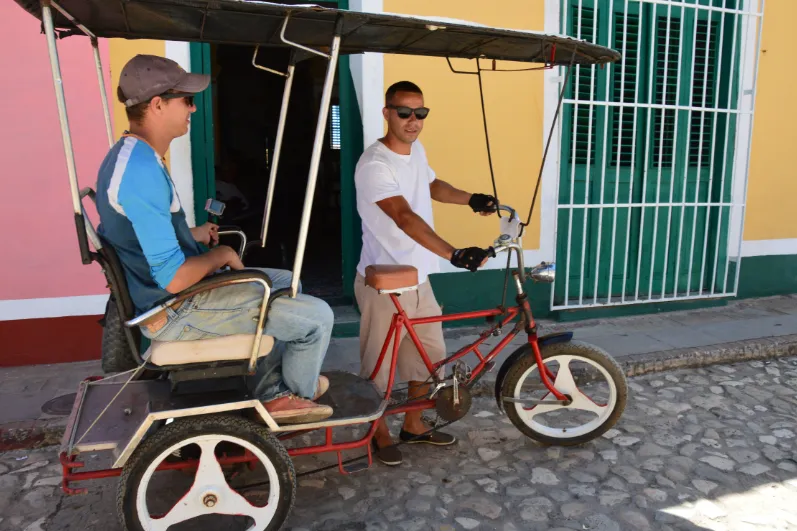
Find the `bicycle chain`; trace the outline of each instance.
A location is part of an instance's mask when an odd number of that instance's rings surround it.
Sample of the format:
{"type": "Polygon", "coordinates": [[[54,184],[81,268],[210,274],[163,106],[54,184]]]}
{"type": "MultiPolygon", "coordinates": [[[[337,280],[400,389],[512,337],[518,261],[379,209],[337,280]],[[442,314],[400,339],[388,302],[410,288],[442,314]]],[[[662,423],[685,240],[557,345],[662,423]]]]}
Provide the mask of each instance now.
{"type": "MultiPolygon", "coordinates": [[[[440,417],[436,415],[434,422],[428,422],[428,417],[423,420],[433,425],[432,429],[414,436],[406,441],[400,441],[384,448],[389,448],[398,447],[416,440],[438,431],[452,424],[457,421],[452,421],[440,423],[440,417]]],[[[341,462],[297,474],[296,479],[304,477],[322,472],[368,458],[368,452],[360,456],[351,458],[341,462]]],[[[270,484],[268,481],[251,484],[236,488],[237,492],[270,484]]],[[[395,406],[402,406],[417,401],[427,399],[428,395],[423,397],[396,402],[395,406]]],[[[391,395],[390,402],[395,400],[391,395]]],[[[425,385],[429,382],[427,381],[420,385],[425,385]]],[[[409,390],[409,385],[406,389],[409,390]]],[[[401,391],[405,389],[398,389],[401,391]]]]}

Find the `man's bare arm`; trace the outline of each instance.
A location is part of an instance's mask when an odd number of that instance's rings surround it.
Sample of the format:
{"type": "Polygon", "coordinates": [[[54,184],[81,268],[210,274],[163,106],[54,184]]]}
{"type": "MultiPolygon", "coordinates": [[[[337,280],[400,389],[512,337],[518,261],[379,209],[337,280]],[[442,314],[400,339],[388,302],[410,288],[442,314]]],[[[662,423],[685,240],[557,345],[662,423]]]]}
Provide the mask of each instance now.
{"type": "Polygon", "coordinates": [[[187,258],[185,262],[179,267],[174,277],[166,287],[167,291],[173,294],[176,294],[194,285],[211,273],[225,266],[229,265],[231,269],[237,270],[243,269],[243,265],[235,251],[231,248],[227,246],[219,246],[204,254],[187,258]]]}
{"type": "Polygon", "coordinates": [[[438,256],[451,260],[455,248],[437,235],[434,231],[422,218],[412,211],[411,207],[403,196],[394,196],[377,202],[376,204],[395,222],[397,226],[415,241],[438,256]]]}
{"type": "Polygon", "coordinates": [[[435,179],[430,185],[431,198],[442,203],[462,205],[468,205],[470,198],[472,194],[458,189],[446,182],[440,179],[435,179]]]}

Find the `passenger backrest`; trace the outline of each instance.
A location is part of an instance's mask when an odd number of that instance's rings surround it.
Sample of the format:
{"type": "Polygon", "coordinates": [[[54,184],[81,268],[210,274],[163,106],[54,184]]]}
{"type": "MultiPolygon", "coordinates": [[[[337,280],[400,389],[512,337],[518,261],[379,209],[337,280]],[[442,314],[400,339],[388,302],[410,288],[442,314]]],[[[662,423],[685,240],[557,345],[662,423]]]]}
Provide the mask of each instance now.
{"type": "MultiPolygon", "coordinates": [[[[107,281],[107,286],[111,293],[111,303],[115,304],[121,320],[120,326],[124,329],[119,331],[127,337],[129,347],[133,351],[133,360],[140,360],[141,331],[138,327],[130,328],[124,327],[124,322],[135,317],[135,307],[130,296],[123,267],[112,245],[103,238],[97,234],[96,230],[84,209],[85,226],[88,238],[95,250],[92,254],[92,259],[100,264],[107,281]]],[[[95,192],[90,188],[84,188],[81,192],[81,200],[87,196],[95,201],[95,192]]],[[[112,324],[106,322],[106,326],[112,324]]]]}
{"type": "Polygon", "coordinates": [[[135,307],[130,296],[123,267],[112,245],[99,235],[102,248],[98,250],[98,261],[102,267],[109,287],[115,298],[121,303],[120,312],[123,321],[127,321],[135,317],[135,307]]]}

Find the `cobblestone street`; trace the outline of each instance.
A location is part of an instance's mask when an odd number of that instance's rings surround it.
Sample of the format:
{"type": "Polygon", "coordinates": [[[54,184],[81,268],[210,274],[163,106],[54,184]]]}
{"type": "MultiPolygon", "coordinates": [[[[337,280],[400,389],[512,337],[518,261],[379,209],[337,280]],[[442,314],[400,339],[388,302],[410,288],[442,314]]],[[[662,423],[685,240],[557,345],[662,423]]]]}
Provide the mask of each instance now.
{"type": "MultiPolygon", "coordinates": [[[[295,506],[285,528],[293,530],[402,530],[597,530],[797,530],[797,358],[785,358],[770,362],[752,362],[655,374],[631,379],[628,406],[618,425],[604,436],[579,448],[540,447],[521,435],[496,408],[493,398],[475,398],[471,415],[446,429],[461,439],[454,447],[403,446],[404,463],[396,469],[376,464],[371,470],[352,476],[341,476],[334,470],[300,478],[295,506]]],[[[59,489],[60,471],[53,448],[28,452],[16,451],[0,455],[0,531],[110,531],[119,527],[116,515],[116,479],[83,484],[91,490],[86,495],[66,498],[59,489]]],[[[297,473],[331,462],[328,458],[305,458],[296,460],[297,473]]]]}

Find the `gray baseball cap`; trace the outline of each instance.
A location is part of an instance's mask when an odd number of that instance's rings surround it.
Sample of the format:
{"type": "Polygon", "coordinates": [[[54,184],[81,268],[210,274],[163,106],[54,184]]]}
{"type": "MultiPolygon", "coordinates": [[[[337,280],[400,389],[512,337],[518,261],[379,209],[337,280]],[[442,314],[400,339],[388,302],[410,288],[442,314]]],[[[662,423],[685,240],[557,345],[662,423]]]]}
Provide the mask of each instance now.
{"type": "Polygon", "coordinates": [[[188,73],[176,62],[168,58],[152,55],[139,54],[132,58],[123,68],[120,75],[119,87],[126,99],[124,103],[127,108],[140,103],[171,90],[182,93],[193,94],[206,90],[210,82],[210,75],[188,73]]]}

